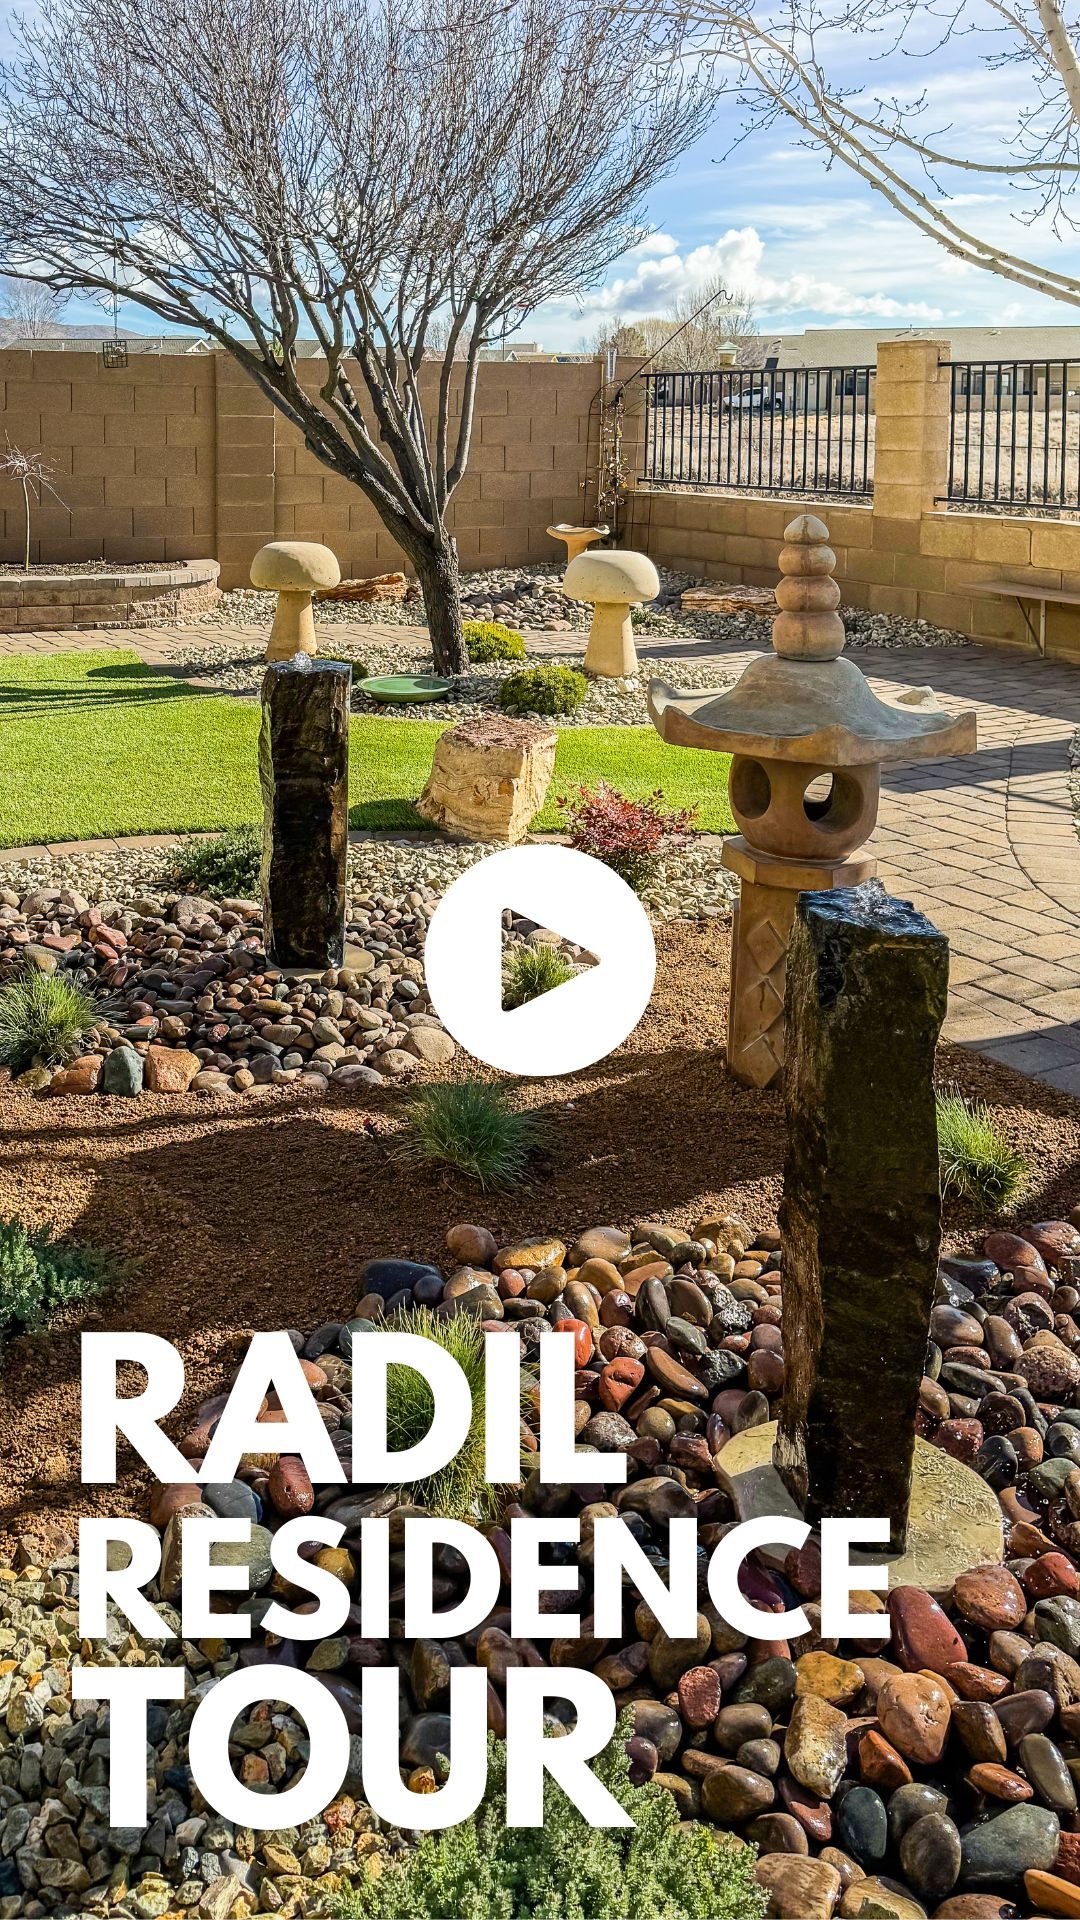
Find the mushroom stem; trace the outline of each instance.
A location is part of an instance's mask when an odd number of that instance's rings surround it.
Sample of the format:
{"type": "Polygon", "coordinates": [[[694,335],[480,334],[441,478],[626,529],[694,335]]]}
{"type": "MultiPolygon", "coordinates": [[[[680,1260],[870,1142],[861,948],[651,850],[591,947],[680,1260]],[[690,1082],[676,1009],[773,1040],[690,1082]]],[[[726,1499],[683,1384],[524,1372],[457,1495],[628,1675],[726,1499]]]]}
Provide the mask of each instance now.
{"type": "Polygon", "coordinates": [[[279,590],[275,614],[264,658],[268,661],[278,661],[291,658],[300,653],[314,656],[317,651],[311,592],[306,590],[279,590]]]}
{"type": "Polygon", "coordinates": [[[618,678],[634,674],[638,667],[629,601],[596,601],[583,665],[585,672],[602,677],[618,678]]]}

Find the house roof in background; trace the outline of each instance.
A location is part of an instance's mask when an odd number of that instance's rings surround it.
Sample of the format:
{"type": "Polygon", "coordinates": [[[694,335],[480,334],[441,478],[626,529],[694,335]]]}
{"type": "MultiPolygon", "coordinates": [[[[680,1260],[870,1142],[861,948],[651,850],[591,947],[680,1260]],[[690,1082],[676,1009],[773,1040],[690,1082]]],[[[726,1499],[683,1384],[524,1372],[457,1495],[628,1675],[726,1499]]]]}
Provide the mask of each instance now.
{"type": "Polygon", "coordinates": [[[1080,360],[1080,325],[961,327],[938,324],[913,327],[810,328],[799,334],[771,334],[762,328],[761,338],[769,352],[778,350],[778,363],[781,368],[868,365],[874,363],[878,343],[911,340],[948,340],[955,361],[1080,360]]]}

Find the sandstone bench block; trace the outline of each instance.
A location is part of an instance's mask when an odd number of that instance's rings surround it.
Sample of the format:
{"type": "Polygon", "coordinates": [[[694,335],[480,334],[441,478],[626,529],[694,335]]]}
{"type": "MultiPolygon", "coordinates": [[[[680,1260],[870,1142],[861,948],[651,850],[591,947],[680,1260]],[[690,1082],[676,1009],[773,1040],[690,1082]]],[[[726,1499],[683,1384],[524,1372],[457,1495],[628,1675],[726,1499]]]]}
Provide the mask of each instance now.
{"type": "Polygon", "coordinates": [[[445,732],[436,743],[431,772],[417,804],[420,814],[451,835],[483,841],[516,842],[523,840],[533,818],[543,805],[554,769],[557,734],[542,725],[497,715],[486,715],[465,721],[445,732]]]}

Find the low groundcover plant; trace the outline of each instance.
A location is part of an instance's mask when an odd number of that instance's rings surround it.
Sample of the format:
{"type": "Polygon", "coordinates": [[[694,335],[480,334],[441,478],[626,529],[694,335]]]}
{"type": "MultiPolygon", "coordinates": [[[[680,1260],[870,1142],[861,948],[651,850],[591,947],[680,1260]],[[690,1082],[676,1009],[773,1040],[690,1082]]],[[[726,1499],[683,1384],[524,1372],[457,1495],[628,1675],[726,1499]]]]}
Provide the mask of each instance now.
{"type": "Polygon", "coordinates": [[[511,1829],[506,1826],[506,1747],[490,1737],[487,1789],[477,1813],[455,1826],[423,1834],[397,1864],[339,1897],[335,1920],[762,1920],[766,1899],[754,1880],[754,1850],[704,1824],[680,1823],[674,1799],[657,1785],[632,1786],[624,1745],[632,1729],[631,1716],[624,1713],[613,1740],[593,1764],[596,1776],[633,1818],[633,1828],[593,1829],[555,1782],[546,1780],[543,1826],[511,1829]]]}
{"type": "Polygon", "coordinates": [[[0,1220],[0,1339],[45,1325],[53,1314],[84,1299],[94,1298],[115,1280],[118,1269],[109,1256],[95,1249],[73,1246],[57,1241],[45,1232],[33,1232],[17,1219],[0,1220]]]}
{"type": "Polygon", "coordinates": [[[177,885],[212,898],[252,898],[258,893],[262,837],[257,827],[247,825],[230,829],[220,834],[193,837],[174,849],[169,862],[169,876],[177,885]]]}

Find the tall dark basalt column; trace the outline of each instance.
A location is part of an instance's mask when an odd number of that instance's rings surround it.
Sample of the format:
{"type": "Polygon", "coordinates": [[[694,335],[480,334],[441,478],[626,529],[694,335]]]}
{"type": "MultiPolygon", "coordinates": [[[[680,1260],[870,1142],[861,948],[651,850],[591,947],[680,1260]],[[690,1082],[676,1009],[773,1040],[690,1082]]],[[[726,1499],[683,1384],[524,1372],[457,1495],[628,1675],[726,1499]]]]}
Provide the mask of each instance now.
{"type": "Polygon", "coordinates": [[[940,1229],[940,1185],[933,1078],[934,1053],[947,998],[948,942],[923,916],[870,880],[858,887],[800,895],[788,954],[784,1084],[788,1137],[781,1225],[785,1248],[784,1321],[787,1372],[774,1459],[785,1482],[811,1522],[830,1517],[889,1517],[893,1552],[904,1549],[910,1499],[916,1413],[936,1277],[940,1229]]]}
{"type": "Polygon", "coordinates": [[[348,733],[352,668],[339,662],[312,661],[302,656],[269,666],[263,678],[259,765],[264,810],[261,879],[266,947],[269,958],[282,969],[321,969],[341,964],[344,948],[346,855],[348,834],[348,733]]]}

